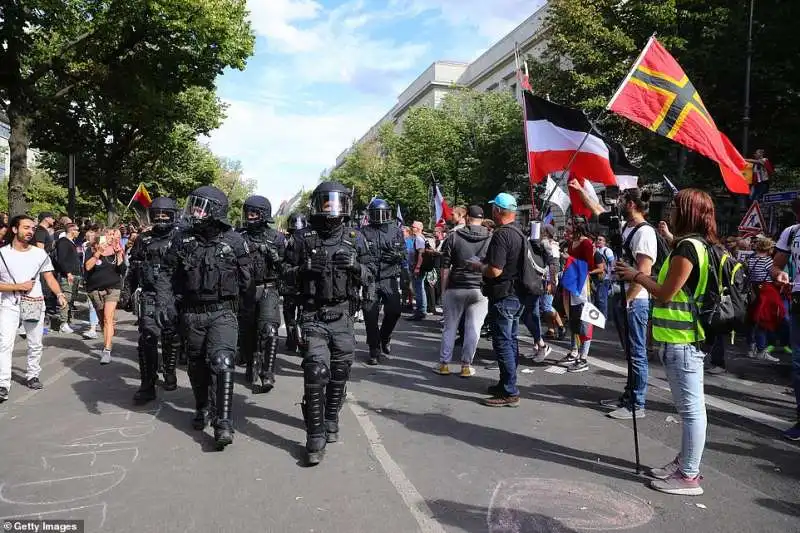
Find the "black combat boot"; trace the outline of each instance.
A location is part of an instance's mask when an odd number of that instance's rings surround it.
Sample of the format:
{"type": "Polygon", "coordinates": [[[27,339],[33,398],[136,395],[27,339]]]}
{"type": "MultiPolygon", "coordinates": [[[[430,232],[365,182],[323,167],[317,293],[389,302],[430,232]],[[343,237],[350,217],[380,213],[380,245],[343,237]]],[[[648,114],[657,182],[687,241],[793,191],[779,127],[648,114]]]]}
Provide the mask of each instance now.
{"type": "Polygon", "coordinates": [[[305,386],[305,395],[301,405],[303,411],[307,434],[306,448],[308,465],[312,466],[320,463],[324,457],[325,448],[327,440],[324,419],[325,403],[324,386],[317,384],[305,386]]]}
{"type": "Polygon", "coordinates": [[[138,354],[141,383],[140,387],[134,395],[133,402],[136,405],[143,405],[156,399],[156,380],[157,378],[154,366],[149,360],[145,351],[140,348],[138,354]]]}
{"type": "Polygon", "coordinates": [[[228,445],[232,444],[233,440],[232,409],[233,389],[233,370],[225,370],[216,376],[216,418],[214,421],[214,436],[217,450],[221,451],[228,445]]]}
{"type": "Polygon", "coordinates": [[[346,386],[350,371],[351,366],[350,362],[333,361],[331,364],[331,377],[326,387],[325,414],[326,438],[328,443],[338,442],[339,422],[339,413],[343,405],[346,393],[346,386]]]}
{"type": "Polygon", "coordinates": [[[164,365],[164,381],[162,386],[165,391],[173,391],[177,389],[177,379],[176,375],[177,357],[177,353],[180,349],[180,339],[175,335],[162,336],[162,349],[164,365]]]}
{"type": "Polygon", "coordinates": [[[260,385],[259,390],[253,392],[260,392],[265,393],[270,391],[274,388],[275,382],[275,367],[277,355],[278,336],[271,336],[266,338],[265,347],[265,351],[262,355],[263,359],[263,365],[259,373],[260,385]]]}

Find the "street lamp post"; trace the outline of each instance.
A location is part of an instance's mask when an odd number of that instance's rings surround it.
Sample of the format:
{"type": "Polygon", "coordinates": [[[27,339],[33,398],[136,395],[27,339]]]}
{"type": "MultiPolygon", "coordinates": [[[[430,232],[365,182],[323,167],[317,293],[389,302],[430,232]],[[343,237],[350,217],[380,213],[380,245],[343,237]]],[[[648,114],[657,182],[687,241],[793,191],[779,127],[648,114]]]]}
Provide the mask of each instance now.
{"type": "Polygon", "coordinates": [[[749,127],[751,119],[750,116],[750,96],[751,74],[751,68],[753,48],[753,26],[754,8],[755,0],[750,0],[750,8],[748,30],[748,36],[746,56],[745,90],[744,101],[743,126],[742,153],[746,158],[749,152],[749,127]]]}

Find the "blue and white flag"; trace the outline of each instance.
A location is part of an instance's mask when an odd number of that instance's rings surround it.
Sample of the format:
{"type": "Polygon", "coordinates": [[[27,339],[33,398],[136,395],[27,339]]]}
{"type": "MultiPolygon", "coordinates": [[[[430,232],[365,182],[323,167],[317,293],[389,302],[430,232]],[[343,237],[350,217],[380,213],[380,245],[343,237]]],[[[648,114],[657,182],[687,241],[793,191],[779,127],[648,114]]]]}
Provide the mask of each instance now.
{"type": "Polygon", "coordinates": [[[402,227],[404,224],[404,222],[401,210],[400,204],[398,202],[396,210],[396,218],[398,226],[398,227],[402,227]]]}
{"type": "Polygon", "coordinates": [[[678,189],[669,179],[666,175],[662,175],[666,183],[671,190],[672,190],[673,194],[677,194],[679,190],[678,189]]]}

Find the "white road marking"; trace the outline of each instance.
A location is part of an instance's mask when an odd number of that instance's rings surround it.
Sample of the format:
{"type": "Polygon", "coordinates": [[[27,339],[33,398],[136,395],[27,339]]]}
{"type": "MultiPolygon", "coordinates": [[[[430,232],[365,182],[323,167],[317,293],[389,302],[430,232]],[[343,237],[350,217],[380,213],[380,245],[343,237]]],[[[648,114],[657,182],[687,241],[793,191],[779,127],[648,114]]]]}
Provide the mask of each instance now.
{"type": "Polygon", "coordinates": [[[391,457],[381,441],[381,437],[368,415],[367,411],[358,404],[356,397],[348,390],[348,405],[358,421],[367,439],[372,450],[390,481],[402,498],[407,507],[417,522],[422,533],[445,533],[445,529],[436,521],[432,511],[420,493],[407,477],[401,468],[391,457]]]}
{"type": "MultiPolygon", "coordinates": [[[[705,399],[706,405],[713,407],[722,411],[742,417],[760,423],[777,430],[782,431],[792,426],[792,423],[787,420],[765,413],[729,402],[725,400],[706,394],[705,399]]],[[[623,376],[627,376],[627,369],[623,367],[596,358],[592,358],[590,364],[600,368],[623,376]]],[[[648,381],[650,385],[665,391],[671,391],[668,382],[659,378],[650,377],[648,381]]]]}

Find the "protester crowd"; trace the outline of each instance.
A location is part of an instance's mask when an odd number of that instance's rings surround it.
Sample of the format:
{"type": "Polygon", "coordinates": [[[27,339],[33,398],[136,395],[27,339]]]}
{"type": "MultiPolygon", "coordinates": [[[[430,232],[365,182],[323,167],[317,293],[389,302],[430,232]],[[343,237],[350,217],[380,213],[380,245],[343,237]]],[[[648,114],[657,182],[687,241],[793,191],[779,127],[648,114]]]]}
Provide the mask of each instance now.
{"type": "MultiPolygon", "coordinates": [[[[707,429],[702,375],[725,372],[726,355],[737,335],[747,337],[749,358],[776,364],[782,351],[792,355],[792,381],[800,413],[800,260],[800,223],[784,228],[776,242],[768,236],[724,239],[717,234],[714,202],[706,192],[688,188],[675,194],[668,221],[648,222],[649,194],[637,188],[621,191],[617,205],[622,223],[616,228],[606,208],[591,200],[580,186],[570,183],[597,218],[572,217],[560,236],[552,225],[536,223],[529,233],[516,225],[518,206],[514,196],[501,192],[491,202],[491,215],[478,205],[454,207],[452,218],[426,234],[421,221],[402,228],[406,249],[397,286],[410,321],[427,320],[429,314],[441,314],[442,338],[434,373],[449,375],[454,357],[460,357],[460,377],[469,378],[476,374],[473,361],[481,335],[490,337],[500,379],[488,389],[487,407],[517,407],[521,400],[516,378],[520,356],[544,365],[553,352],[548,340],[569,338],[568,355],[554,362],[572,373],[588,371],[595,322],[586,316],[586,305],[594,307],[617,329],[631,359],[631,376],[620,396],[603,402],[613,419],[645,417],[650,356],[657,355],[664,366],[676,408],[683,421],[681,451],[671,462],[650,472],[654,489],[671,494],[702,495],[700,467],[707,429]],[[705,334],[697,306],[714,282],[715,245],[726,246],[731,260],[742,265],[750,286],[747,329],[724,334],[705,334]],[[535,341],[532,352],[520,354],[518,336],[521,322],[535,341]]],[[[7,398],[11,383],[11,354],[17,334],[27,337],[27,387],[38,389],[43,336],[50,330],[75,334],[72,315],[81,291],[88,293],[89,325],[81,334],[91,340],[102,331],[101,365],[112,361],[115,315],[123,297],[128,253],[140,230],[134,226],[102,227],[87,220],[56,219],[52,213],[40,213],[36,221],[26,216],[0,218],[5,243],[0,264],[0,400],[7,398]]],[[[800,440],[800,422],[783,434],[789,440],[800,440]]],[[[794,213],[800,221],[800,202],[794,202],[794,213]]]]}

